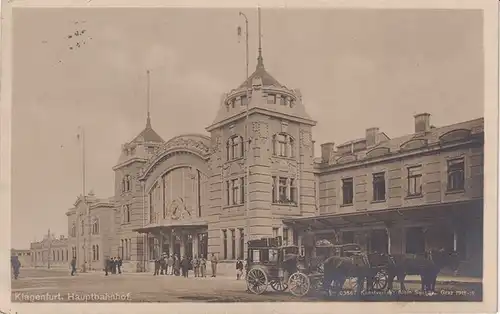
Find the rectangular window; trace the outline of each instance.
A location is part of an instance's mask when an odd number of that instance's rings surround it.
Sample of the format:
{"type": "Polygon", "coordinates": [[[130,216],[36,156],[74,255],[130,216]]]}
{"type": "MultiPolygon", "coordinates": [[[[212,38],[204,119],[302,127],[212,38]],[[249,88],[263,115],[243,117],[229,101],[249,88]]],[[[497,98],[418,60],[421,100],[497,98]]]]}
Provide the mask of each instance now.
{"type": "Polygon", "coordinates": [[[231,242],[232,254],[231,259],[234,260],[236,259],[236,231],[233,229],[231,229],[231,242]]]}
{"type": "Polygon", "coordinates": [[[232,140],[232,159],[235,159],[240,157],[238,153],[238,148],[240,147],[241,141],[240,142],[240,137],[234,137],[232,140]]]}
{"type": "Polygon", "coordinates": [[[227,230],[223,230],[222,233],[223,231],[223,258],[226,259],[227,259],[228,254],[227,249],[227,240],[228,242],[227,235],[227,230]]]}
{"type": "Polygon", "coordinates": [[[421,170],[422,166],[414,166],[406,168],[408,169],[408,196],[418,196],[422,194],[422,190],[421,179],[422,175],[421,170]]]}
{"type": "Polygon", "coordinates": [[[285,157],[287,156],[287,151],[286,153],[287,145],[287,140],[285,135],[280,134],[277,136],[278,146],[278,156],[285,157]]]}
{"type": "Polygon", "coordinates": [[[448,160],[447,165],[447,191],[459,191],[464,190],[465,184],[465,178],[464,171],[465,167],[463,158],[459,158],[461,159],[448,160]]]}
{"type": "Polygon", "coordinates": [[[238,204],[238,191],[239,193],[238,179],[234,179],[231,181],[232,185],[232,204],[234,205],[238,204]]]}
{"type": "Polygon", "coordinates": [[[298,232],[296,230],[292,230],[292,233],[293,245],[298,245],[298,232]]]}
{"type": "Polygon", "coordinates": [[[345,178],[347,179],[342,179],[342,183],[343,201],[343,205],[349,205],[353,204],[353,197],[354,191],[353,178],[345,178]]]}
{"type": "Polygon", "coordinates": [[[279,232],[279,228],[272,228],[272,234],[274,238],[278,236],[279,232]]]}
{"type": "Polygon", "coordinates": [[[274,175],[272,178],[272,202],[275,203],[277,202],[276,193],[277,195],[276,190],[276,181],[277,179],[274,175]]]}
{"type": "Polygon", "coordinates": [[[288,240],[289,242],[289,229],[287,228],[283,228],[283,244],[285,245],[289,245],[288,240]]]}
{"type": "Polygon", "coordinates": [[[267,97],[267,103],[270,104],[276,104],[276,95],[274,94],[269,94],[267,97]]]}
{"type": "Polygon", "coordinates": [[[287,179],[282,177],[280,177],[279,180],[279,201],[282,202],[286,202],[287,200],[287,179]]]}
{"type": "Polygon", "coordinates": [[[240,189],[241,193],[240,198],[240,203],[243,204],[245,203],[245,196],[246,188],[245,183],[246,185],[245,178],[246,177],[242,177],[241,179],[240,177],[240,184],[241,188],[240,189]]]}
{"type": "Polygon", "coordinates": [[[386,198],[386,188],[385,177],[385,173],[381,172],[383,173],[377,173],[373,174],[373,201],[384,201],[386,198]]]}
{"type": "Polygon", "coordinates": [[[244,229],[239,229],[239,253],[238,257],[241,259],[245,258],[244,257],[245,243],[245,238],[244,229]]]}
{"type": "Polygon", "coordinates": [[[296,184],[296,180],[294,179],[290,179],[290,202],[295,203],[297,203],[296,196],[296,190],[297,192],[296,184]]]}

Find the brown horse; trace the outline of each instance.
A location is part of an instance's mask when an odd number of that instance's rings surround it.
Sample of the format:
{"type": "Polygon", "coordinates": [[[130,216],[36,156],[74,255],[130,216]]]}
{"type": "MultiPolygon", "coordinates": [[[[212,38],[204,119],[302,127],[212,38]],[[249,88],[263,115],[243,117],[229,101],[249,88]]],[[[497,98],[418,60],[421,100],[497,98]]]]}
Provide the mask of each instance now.
{"type": "Polygon", "coordinates": [[[357,278],[356,293],[359,296],[363,287],[365,279],[370,278],[374,276],[374,269],[371,268],[367,256],[361,254],[348,257],[333,256],[326,259],[323,264],[324,275],[323,282],[323,288],[327,291],[329,291],[333,284],[333,290],[334,294],[338,294],[343,287],[347,278],[352,277],[357,278]]]}
{"type": "Polygon", "coordinates": [[[434,292],[437,276],[443,267],[449,267],[455,272],[458,268],[459,263],[458,254],[454,251],[448,252],[442,249],[440,250],[432,250],[423,255],[409,254],[388,255],[391,261],[387,264],[388,284],[388,290],[392,290],[394,279],[396,276],[403,292],[407,289],[404,284],[405,277],[408,275],[419,275],[421,278],[421,285],[422,291],[434,292]]]}

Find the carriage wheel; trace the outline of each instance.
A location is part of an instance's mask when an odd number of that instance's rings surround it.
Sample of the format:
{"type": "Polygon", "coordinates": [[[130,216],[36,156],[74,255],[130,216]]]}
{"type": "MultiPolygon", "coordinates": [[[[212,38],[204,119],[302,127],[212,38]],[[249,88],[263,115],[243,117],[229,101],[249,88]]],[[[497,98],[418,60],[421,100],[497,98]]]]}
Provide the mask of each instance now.
{"type": "Polygon", "coordinates": [[[265,291],[266,291],[268,284],[267,276],[263,270],[259,268],[252,268],[248,273],[246,277],[247,286],[250,291],[257,295],[261,294],[265,291]]]}
{"type": "Polygon", "coordinates": [[[377,272],[373,279],[373,289],[378,290],[383,290],[387,287],[388,281],[388,276],[385,270],[384,270],[377,272]]]}
{"type": "Polygon", "coordinates": [[[311,284],[308,276],[303,273],[299,272],[296,272],[290,276],[288,283],[288,286],[290,291],[294,296],[298,296],[301,297],[305,295],[309,292],[311,284]]]}
{"type": "Polygon", "coordinates": [[[287,283],[284,281],[280,279],[276,279],[278,280],[272,280],[270,283],[271,286],[273,290],[280,292],[281,292],[285,291],[288,287],[287,283]]]}

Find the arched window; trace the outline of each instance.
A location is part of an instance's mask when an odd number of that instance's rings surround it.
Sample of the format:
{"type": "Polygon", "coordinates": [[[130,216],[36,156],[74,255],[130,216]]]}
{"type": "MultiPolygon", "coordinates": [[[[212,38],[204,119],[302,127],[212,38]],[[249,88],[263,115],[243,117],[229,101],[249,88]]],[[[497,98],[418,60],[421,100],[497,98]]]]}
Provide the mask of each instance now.
{"type": "Polygon", "coordinates": [[[131,214],[130,211],[130,205],[128,204],[122,206],[122,223],[129,223],[130,221],[131,214]]]}
{"type": "Polygon", "coordinates": [[[227,152],[227,160],[232,160],[244,157],[245,153],[245,147],[243,137],[236,135],[229,138],[226,146],[227,152]]]}
{"type": "Polygon", "coordinates": [[[92,234],[99,234],[99,222],[98,218],[94,218],[92,224],[92,234]]]}
{"type": "Polygon", "coordinates": [[[71,235],[72,237],[76,237],[76,224],[74,221],[72,224],[71,231],[71,235]]]}
{"type": "Polygon", "coordinates": [[[273,155],[281,157],[290,157],[290,158],[294,157],[294,153],[295,147],[294,139],[288,134],[284,133],[280,133],[273,135],[272,141],[273,145],[273,155]]]}
{"type": "Polygon", "coordinates": [[[82,216],[80,222],[80,226],[81,230],[80,231],[81,235],[84,235],[84,220],[82,216]]]}

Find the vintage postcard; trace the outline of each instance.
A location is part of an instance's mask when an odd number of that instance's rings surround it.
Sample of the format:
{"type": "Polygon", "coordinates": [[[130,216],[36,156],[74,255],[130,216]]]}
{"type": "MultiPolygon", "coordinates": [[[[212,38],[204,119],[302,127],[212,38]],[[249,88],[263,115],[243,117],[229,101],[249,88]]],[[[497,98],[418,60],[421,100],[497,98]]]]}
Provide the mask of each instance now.
{"type": "Polygon", "coordinates": [[[1,313],[52,312],[230,312],[321,313],[332,312],[495,312],[497,296],[498,124],[498,1],[445,1],[219,2],[117,2],[93,0],[72,2],[12,0],[3,3],[2,14],[1,167],[3,224],[1,313]]]}

